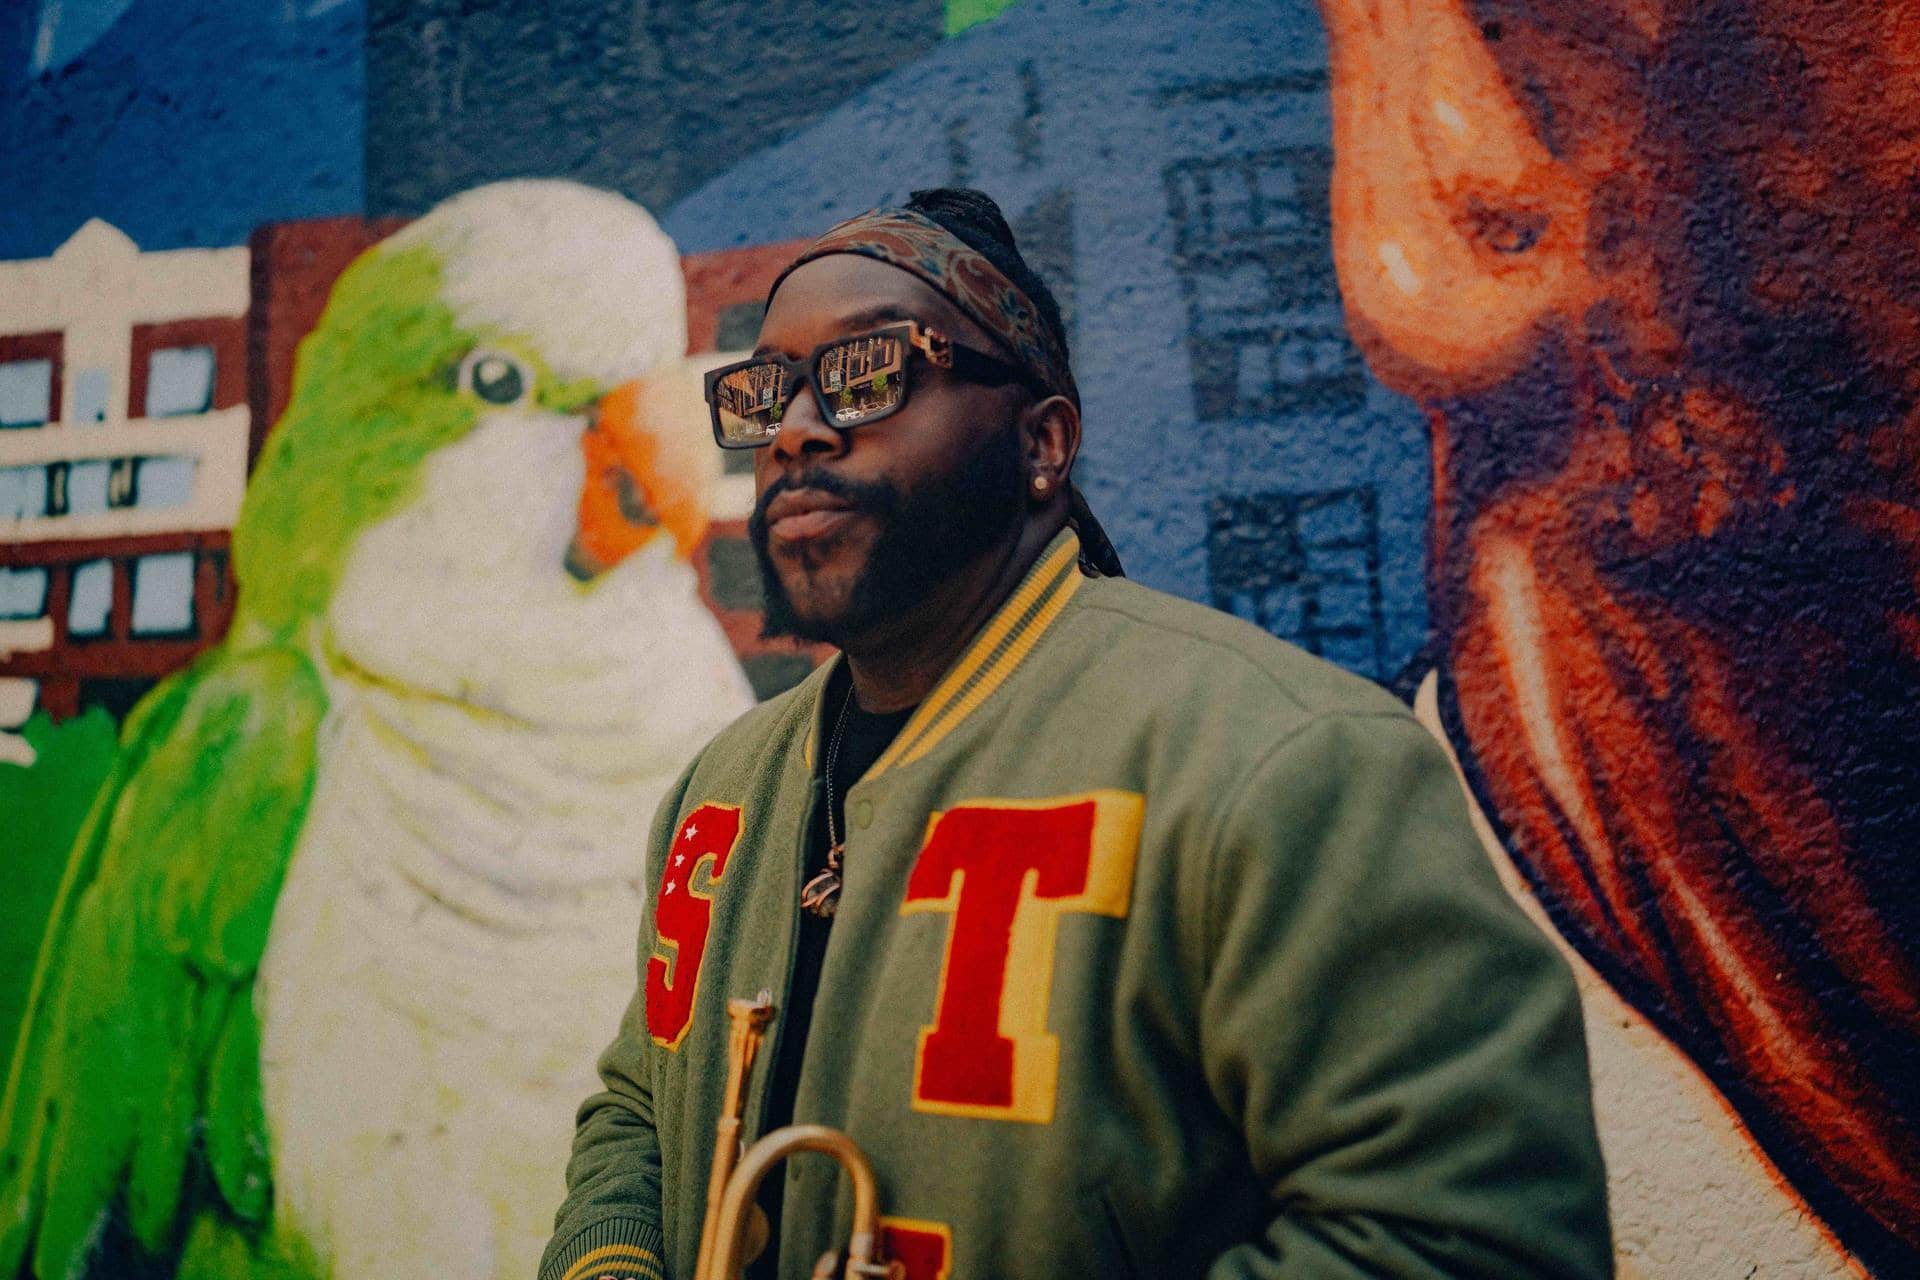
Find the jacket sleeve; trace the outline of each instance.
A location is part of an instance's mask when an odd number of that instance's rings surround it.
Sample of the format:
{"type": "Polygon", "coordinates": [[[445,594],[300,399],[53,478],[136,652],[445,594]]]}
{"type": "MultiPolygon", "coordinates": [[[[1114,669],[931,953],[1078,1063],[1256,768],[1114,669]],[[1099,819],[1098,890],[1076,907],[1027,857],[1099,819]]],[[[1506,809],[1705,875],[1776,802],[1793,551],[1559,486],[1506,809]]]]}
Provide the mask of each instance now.
{"type": "Polygon", "coordinates": [[[689,765],[661,802],[649,831],[647,871],[636,957],[637,984],[614,1039],[597,1062],[603,1089],[581,1104],[566,1175],[567,1190],[538,1271],[538,1280],[664,1280],[660,1153],[647,1062],[650,1042],[645,1023],[645,968],[653,935],[654,886],[694,765],[689,765]]]}
{"type": "Polygon", "coordinates": [[[1203,1069],[1216,1100],[1241,1125],[1254,1171],[1268,1190],[1273,1212],[1262,1237],[1216,1258],[1209,1278],[1595,1278],[1613,1274],[1603,1168],[1593,1121],[1585,1046],[1575,987],[1566,964],[1507,895],[1471,828],[1456,778],[1438,745],[1408,716],[1383,712],[1319,717],[1280,742],[1250,774],[1223,819],[1208,891],[1208,962],[1202,1008],[1203,1069]]]}

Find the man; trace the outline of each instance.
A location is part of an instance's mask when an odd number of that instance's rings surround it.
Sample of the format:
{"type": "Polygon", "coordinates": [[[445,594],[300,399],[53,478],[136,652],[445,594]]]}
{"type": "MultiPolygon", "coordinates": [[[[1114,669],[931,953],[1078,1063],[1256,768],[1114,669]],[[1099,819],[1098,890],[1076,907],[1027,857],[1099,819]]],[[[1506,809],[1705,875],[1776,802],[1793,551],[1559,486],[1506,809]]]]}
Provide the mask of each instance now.
{"type": "MultiPolygon", "coordinates": [[[[974,191],[932,191],[829,230],[775,283],[755,360],[709,375],[715,434],[724,446],[758,446],[753,534],[766,580],[769,628],[837,644],[845,655],[723,732],[670,792],[651,833],[655,902],[641,923],[642,986],[601,1066],[607,1090],[586,1102],[543,1280],[692,1274],[724,1075],[727,998],[771,990],[780,1018],[746,1113],[749,1135],[795,1118],[846,1129],[877,1166],[893,1249],[911,1277],[1226,1276],[1607,1276],[1610,1249],[1578,1011],[1567,969],[1507,898],[1474,841],[1444,756],[1386,694],[1234,620],[1129,584],[1069,479],[1081,425],[1058,312],[990,201],[974,191]]],[[[843,1227],[849,1195],[825,1161],[793,1161],[772,1195],[778,1276],[803,1276],[843,1227]]]]}

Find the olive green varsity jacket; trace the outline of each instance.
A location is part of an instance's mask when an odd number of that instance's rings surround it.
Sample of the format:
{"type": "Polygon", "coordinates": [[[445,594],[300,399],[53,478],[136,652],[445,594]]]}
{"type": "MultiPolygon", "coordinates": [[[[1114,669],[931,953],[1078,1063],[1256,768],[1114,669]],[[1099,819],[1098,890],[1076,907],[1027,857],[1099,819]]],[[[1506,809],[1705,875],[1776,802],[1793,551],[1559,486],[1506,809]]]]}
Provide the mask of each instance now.
{"type": "MultiPolygon", "coordinates": [[[[1603,1277],[1611,1274],[1609,1234],[1576,993],[1565,965],[1506,895],[1477,842],[1443,753],[1392,697],[1239,621],[1123,581],[1082,577],[1072,534],[1061,535],[847,799],[846,877],[805,1052],[794,1117],[847,1129],[877,1166],[891,1247],[915,1280],[1057,1280],[1064,1277],[1603,1277]]],[[[585,1102],[542,1280],[691,1276],[726,1065],[727,999],[787,988],[821,732],[823,671],[724,730],[667,796],[650,835],[651,905],[640,922],[639,989],[600,1068],[606,1090],[585,1102]]],[[[797,1277],[846,1230],[851,1200],[834,1164],[808,1156],[786,1168],[783,1272],[797,1277]]],[[[767,1045],[746,1117],[754,1134],[776,1043],[767,1045]]]]}

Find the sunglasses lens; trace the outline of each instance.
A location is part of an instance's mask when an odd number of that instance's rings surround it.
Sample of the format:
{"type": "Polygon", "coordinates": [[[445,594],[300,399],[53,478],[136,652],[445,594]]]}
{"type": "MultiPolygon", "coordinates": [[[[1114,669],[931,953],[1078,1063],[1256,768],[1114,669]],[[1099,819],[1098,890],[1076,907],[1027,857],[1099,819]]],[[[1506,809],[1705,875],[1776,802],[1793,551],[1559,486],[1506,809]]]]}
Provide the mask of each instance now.
{"type": "Polygon", "coordinates": [[[790,389],[786,370],[774,363],[760,363],[737,368],[714,381],[711,398],[725,440],[730,444],[755,445],[771,440],[777,432],[785,411],[790,389]]]}
{"type": "Polygon", "coordinates": [[[816,368],[817,384],[832,413],[834,425],[844,427],[878,417],[898,407],[904,398],[904,360],[906,345],[898,334],[884,333],[861,336],[836,344],[820,354],[816,368]]]}

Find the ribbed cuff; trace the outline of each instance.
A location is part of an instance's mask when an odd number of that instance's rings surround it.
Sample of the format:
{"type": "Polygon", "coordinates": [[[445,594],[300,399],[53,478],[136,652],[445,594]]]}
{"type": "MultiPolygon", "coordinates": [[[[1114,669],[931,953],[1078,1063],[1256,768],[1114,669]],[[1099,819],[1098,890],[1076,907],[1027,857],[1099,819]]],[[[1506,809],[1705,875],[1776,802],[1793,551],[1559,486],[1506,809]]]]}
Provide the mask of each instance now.
{"type": "Polygon", "coordinates": [[[588,1225],[559,1246],[550,1245],[539,1269],[539,1280],[665,1280],[663,1232],[653,1224],[634,1218],[609,1218],[588,1225]]]}

